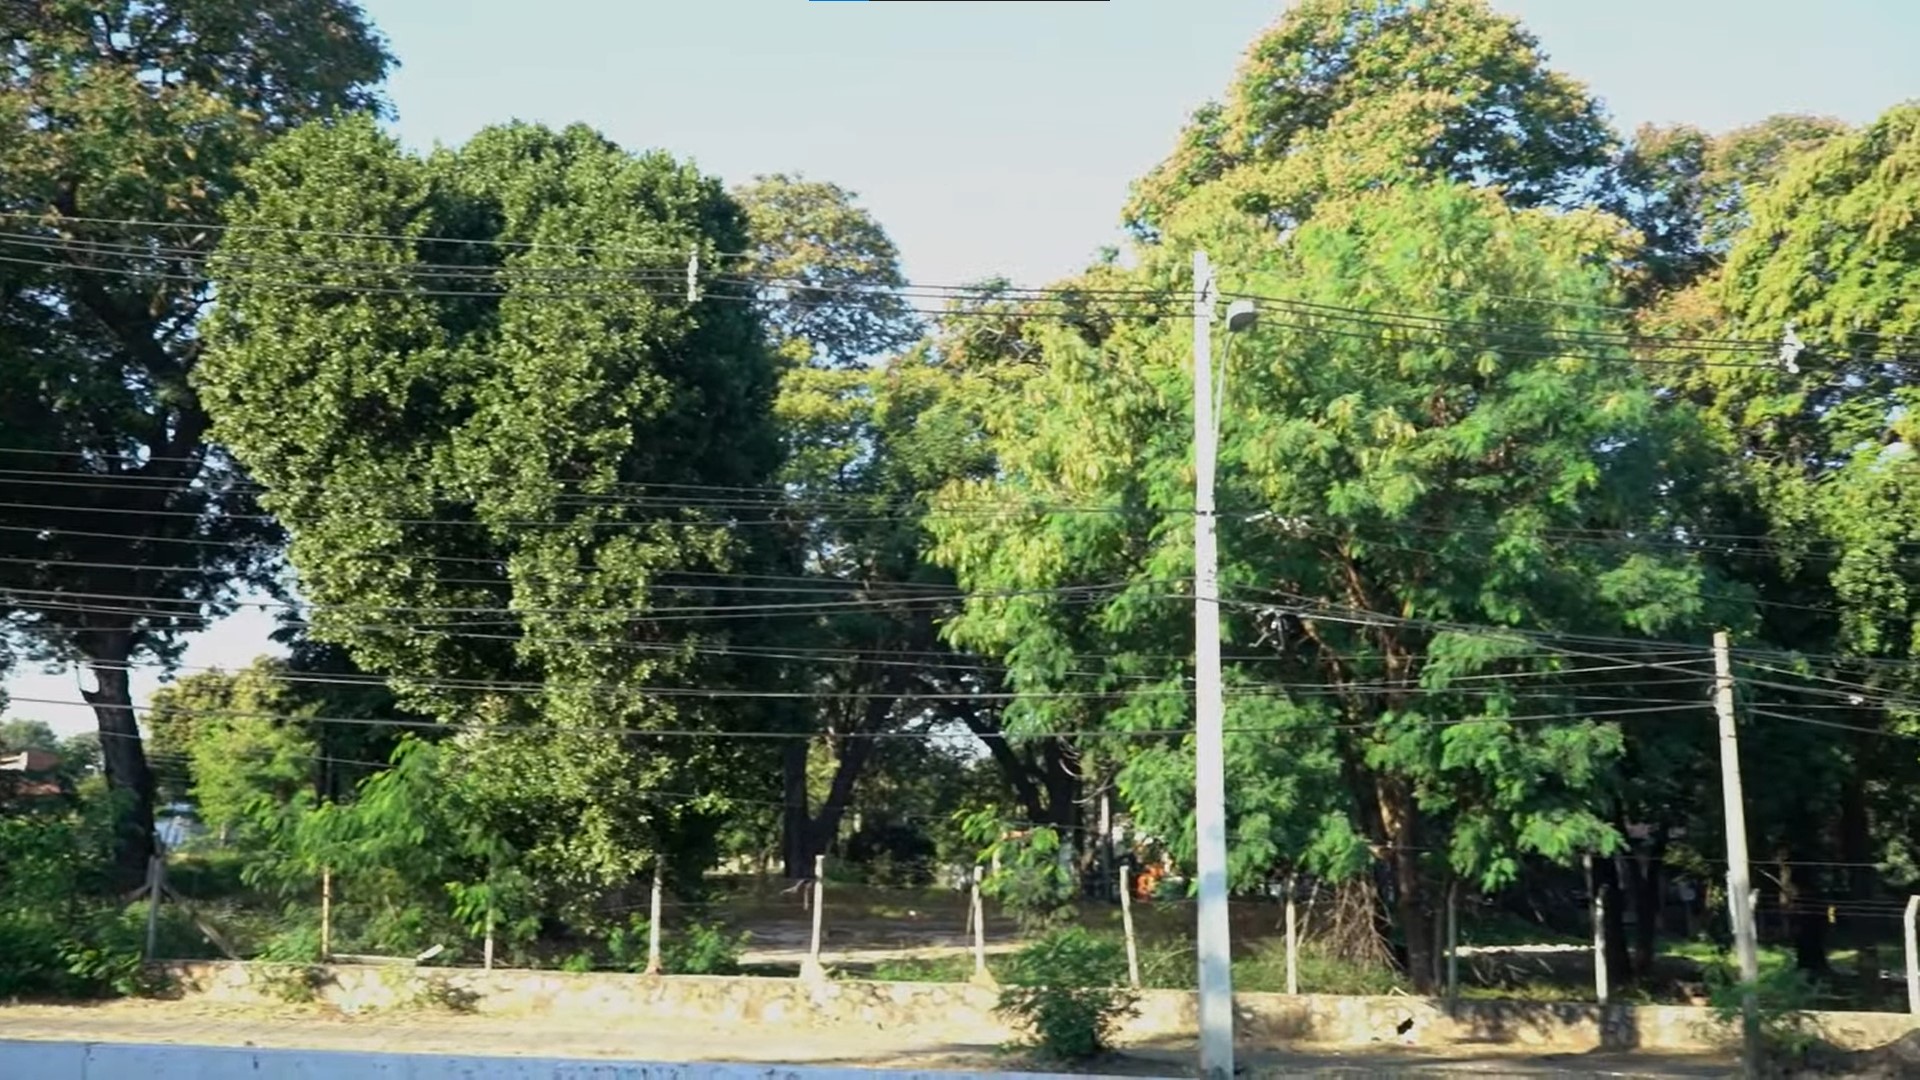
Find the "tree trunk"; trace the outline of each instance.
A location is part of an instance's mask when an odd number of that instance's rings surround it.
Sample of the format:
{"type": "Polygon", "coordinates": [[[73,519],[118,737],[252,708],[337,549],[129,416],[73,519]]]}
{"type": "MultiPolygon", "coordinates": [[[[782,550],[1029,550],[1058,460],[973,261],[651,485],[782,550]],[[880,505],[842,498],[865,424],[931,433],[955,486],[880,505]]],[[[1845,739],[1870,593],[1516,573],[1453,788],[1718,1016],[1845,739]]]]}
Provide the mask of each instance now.
{"type": "Polygon", "coordinates": [[[1630,977],[1635,970],[1630,965],[1625,929],[1624,905],[1617,863],[1613,856],[1595,855],[1593,859],[1594,885],[1603,901],[1603,917],[1605,941],[1605,959],[1610,978],[1616,982],[1630,977]]]}
{"type": "Polygon", "coordinates": [[[120,631],[90,636],[87,663],[97,687],[81,693],[95,714],[100,736],[103,765],[109,790],[125,799],[115,840],[115,881],[124,888],[136,887],[145,877],[149,860],[154,852],[154,778],[147,761],[132,706],[129,669],[132,647],[132,633],[120,631]]]}
{"type": "Polygon", "coordinates": [[[1397,912],[1406,950],[1406,973],[1416,992],[1429,993],[1434,990],[1434,950],[1423,870],[1420,860],[1417,810],[1410,791],[1401,783],[1384,780],[1378,783],[1380,812],[1390,850],[1388,861],[1393,870],[1397,912]]]}
{"type": "Polygon", "coordinates": [[[843,740],[834,775],[826,798],[817,817],[811,823],[807,865],[811,866],[811,856],[827,852],[835,840],[846,809],[850,804],[858,780],[871,754],[875,740],[867,737],[843,740]]]}
{"type": "Polygon", "coordinates": [[[811,876],[807,772],[808,740],[793,738],[785,741],[782,754],[783,791],[782,832],[782,848],[783,876],[790,880],[803,880],[811,876]]]}
{"type": "Polygon", "coordinates": [[[1034,777],[1034,771],[1027,761],[1023,760],[994,722],[972,710],[960,709],[956,715],[985,746],[1030,822],[1037,824],[1048,821],[1048,808],[1034,777]]]}
{"type": "MultiPolygon", "coordinates": [[[[1800,871],[1787,878],[1790,888],[1785,898],[1790,900],[1787,915],[1794,942],[1797,968],[1817,977],[1829,974],[1827,900],[1821,867],[1801,866],[1800,871]]],[[[1801,852],[1795,851],[1797,861],[1813,860],[1817,855],[1809,854],[1806,860],[1797,860],[1801,852]]]]}
{"type": "Polygon", "coordinates": [[[1656,832],[1644,857],[1629,856],[1627,860],[1627,885],[1637,914],[1632,956],[1632,971],[1639,976],[1650,974],[1657,947],[1657,939],[1663,917],[1665,825],[1655,825],[1656,832]]]}

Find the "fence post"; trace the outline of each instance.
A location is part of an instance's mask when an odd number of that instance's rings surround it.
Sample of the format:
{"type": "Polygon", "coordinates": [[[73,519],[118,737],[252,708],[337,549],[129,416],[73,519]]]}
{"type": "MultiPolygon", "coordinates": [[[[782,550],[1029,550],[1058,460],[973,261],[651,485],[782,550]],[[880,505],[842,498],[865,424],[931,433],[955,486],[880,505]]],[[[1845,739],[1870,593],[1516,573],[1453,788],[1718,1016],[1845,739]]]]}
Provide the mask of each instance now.
{"type": "Polygon", "coordinates": [[[1290,996],[1299,994],[1298,977],[1298,962],[1299,942],[1296,901],[1297,876],[1288,880],[1285,887],[1285,949],[1286,991],[1290,996]]]}
{"type": "Polygon", "coordinates": [[[1451,881],[1447,897],[1447,915],[1446,938],[1447,972],[1446,978],[1448,1007],[1450,1011],[1457,1009],[1459,988],[1458,953],[1458,913],[1459,881],[1451,881]]]}
{"type": "Polygon", "coordinates": [[[648,961],[645,973],[651,975],[661,974],[661,933],[663,881],[660,860],[656,854],[654,863],[649,910],[648,945],[648,961]]]}
{"type": "Polygon", "coordinates": [[[1604,1006],[1609,1002],[1610,981],[1607,962],[1605,895],[1595,871],[1594,856],[1590,854],[1586,856],[1587,878],[1591,901],[1592,934],[1596,997],[1599,1004],[1604,1006]]]}
{"type": "Polygon", "coordinates": [[[1124,863],[1120,866],[1118,878],[1125,944],[1130,984],[1134,988],[1139,988],[1141,982],[1131,905],[1132,879],[1130,866],[1124,863]]]}
{"type": "Polygon", "coordinates": [[[986,963],[984,925],[984,908],[981,889],[984,872],[983,867],[975,866],[973,875],[970,902],[970,919],[973,930],[974,968],[974,982],[984,984],[992,982],[986,963]]]}
{"type": "Polygon", "coordinates": [[[330,867],[323,866],[321,876],[320,945],[320,956],[323,961],[331,959],[331,928],[332,882],[330,867]]]}
{"type": "Polygon", "coordinates": [[[1916,925],[1916,917],[1920,915],[1920,895],[1911,895],[1908,899],[1904,913],[1904,931],[1907,990],[1910,1014],[1920,1014],[1920,939],[1920,931],[1916,925]]]}
{"type": "Polygon", "coordinates": [[[157,852],[146,857],[146,963],[154,963],[154,951],[159,943],[159,897],[163,875],[168,869],[157,852]]]}
{"type": "Polygon", "coordinates": [[[811,940],[808,959],[802,964],[801,977],[809,979],[824,979],[825,973],[821,960],[823,928],[824,880],[825,855],[816,855],[814,861],[813,899],[811,940]]]}
{"type": "Polygon", "coordinates": [[[495,947],[495,910],[491,894],[488,900],[488,907],[486,912],[485,931],[483,945],[483,970],[491,971],[494,965],[495,947]]]}

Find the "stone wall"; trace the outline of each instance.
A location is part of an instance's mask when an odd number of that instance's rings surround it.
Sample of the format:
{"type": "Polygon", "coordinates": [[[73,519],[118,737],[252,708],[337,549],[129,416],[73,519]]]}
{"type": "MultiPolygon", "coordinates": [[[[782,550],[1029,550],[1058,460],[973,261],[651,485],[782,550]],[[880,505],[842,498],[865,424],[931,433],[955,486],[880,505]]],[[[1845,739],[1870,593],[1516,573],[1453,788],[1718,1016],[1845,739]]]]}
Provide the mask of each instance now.
{"type": "MultiPolygon", "coordinates": [[[[150,1080],[261,1080],[265,1078],[377,1077],[386,1080],[843,1080],[851,1070],[839,1068],[697,1063],[641,1063],[530,1057],[499,1057],[112,1043],[0,1042],[0,1077],[40,1080],[124,1080],[130,1076],[150,1080]]],[[[1094,1080],[1098,1078],[1021,1074],[861,1069],[862,1080],[980,1080],[1010,1076],[1027,1080],[1094,1080]]]]}
{"type": "MultiPolygon", "coordinates": [[[[637,1014],[696,1022],[816,1029],[908,1026],[957,1041],[1000,1042],[1013,1034],[994,1013],[996,991],[975,985],[688,976],[654,977],[612,973],[416,968],[409,965],[336,965],[308,968],[236,962],[189,962],[170,966],[185,994],[205,1000],[244,1003],[311,997],[351,1014],[430,1004],[455,1005],[485,1015],[616,1019],[637,1014]]],[[[1401,996],[1243,994],[1235,996],[1241,1036],[1255,1045],[1403,1043],[1426,1047],[1505,1045],[1555,1052],[1580,1052],[1598,1048],[1697,1051],[1724,1048],[1725,1036],[1706,1009],[1690,1007],[1463,1001],[1451,1015],[1439,1000],[1401,996]]],[[[1196,1028],[1196,1000],[1189,992],[1147,991],[1123,1038],[1141,1041],[1191,1038],[1196,1028]]],[[[1880,1046],[1920,1026],[1920,1019],[1901,1013],[1821,1013],[1815,1016],[1829,1040],[1846,1050],[1880,1046]]]]}

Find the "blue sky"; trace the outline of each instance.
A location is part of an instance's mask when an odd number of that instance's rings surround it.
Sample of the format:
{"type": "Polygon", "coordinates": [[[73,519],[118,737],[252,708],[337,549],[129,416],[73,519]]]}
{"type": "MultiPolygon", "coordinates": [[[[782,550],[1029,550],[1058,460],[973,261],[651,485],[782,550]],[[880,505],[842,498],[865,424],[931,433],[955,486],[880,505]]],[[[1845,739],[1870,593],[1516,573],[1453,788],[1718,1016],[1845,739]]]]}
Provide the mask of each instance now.
{"type": "MultiPolygon", "coordinates": [[[[854,189],[893,234],[912,279],[945,284],[1001,274],[1034,284],[1071,272],[1117,235],[1114,227],[1128,184],[1165,154],[1188,111],[1223,90],[1245,45],[1286,8],[1275,0],[827,3],[804,0],[370,0],[365,5],[403,63],[390,82],[398,135],[416,147],[460,142],[484,124],[515,118],[558,124],[585,121],[631,149],[665,148],[732,182],[770,171],[800,172],[854,189]]],[[[1920,2],[1901,0],[1507,0],[1494,6],[1523,18],[1559,67],[1604,98],[1620,126],[1686,121],[1717,131],[1784,111],[1820,113],[1857,123],[1920,93],[1920,2]]],[[[193,642],[187,664],[239,666],[267,648],[271,619],[256,609],[230,620],[193,642]]],[[[17,676],[8,687],[15,696],[77,700],[73,674],[17,676]]],[[[85,709],[20,702],[10,711],[46,718],[67,732],[92,726],[85,709]]],[[[150,673],[135,683],[144,694],[157,682],[150,673]]]]}

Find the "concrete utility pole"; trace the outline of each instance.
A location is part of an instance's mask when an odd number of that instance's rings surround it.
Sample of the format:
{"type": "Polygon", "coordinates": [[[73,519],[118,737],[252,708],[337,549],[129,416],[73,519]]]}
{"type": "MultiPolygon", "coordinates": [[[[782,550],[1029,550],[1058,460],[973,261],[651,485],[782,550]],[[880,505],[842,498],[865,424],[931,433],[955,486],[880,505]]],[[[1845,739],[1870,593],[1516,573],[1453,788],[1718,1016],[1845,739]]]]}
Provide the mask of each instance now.
{"type": "Polygon", "coordinates": [[[1193,254],[1193,383],[1196,486],[1195,494],[1196,772],[1196,815],[1198,838],[1198,963],[1200,1076],[1207,1080],[1230,1080],[1234,1072],[1233,1016],[1229,938],[1224,791],[1223,702],[1220,653],[1220,620],[1214,491],[1217,449],[1211,354],[1211,335],[1215,290],[1208,254],[1198,249],[1193,254]]]}
{"type": "Polygon", "coordinates": [[[1758,975],[1756,932],[1749,872],[1749,863],[1734,707],[1734,684],[1731,669],[1728,635],[1723,631],[1715,633],[1713,647],[1716,675],[1715,707],[1718,717],[1728,872],[1728,903],[1743,986],[1743,1024],[1744,1068],[1747,1076],[1759,1076],[1761,1051],[1756,994],[1758,975]]]}

